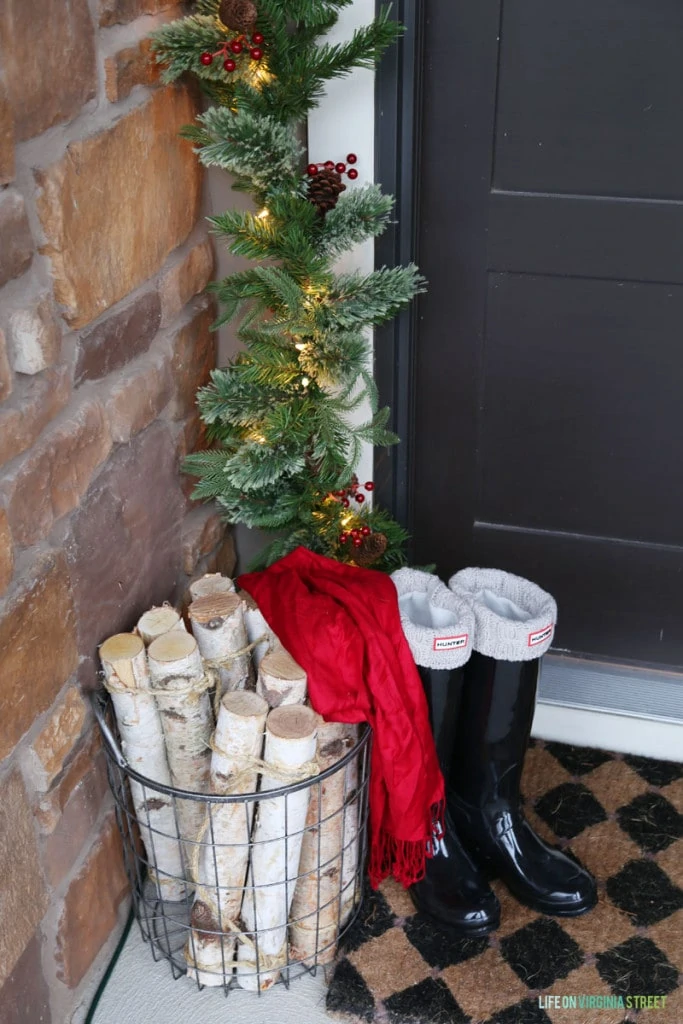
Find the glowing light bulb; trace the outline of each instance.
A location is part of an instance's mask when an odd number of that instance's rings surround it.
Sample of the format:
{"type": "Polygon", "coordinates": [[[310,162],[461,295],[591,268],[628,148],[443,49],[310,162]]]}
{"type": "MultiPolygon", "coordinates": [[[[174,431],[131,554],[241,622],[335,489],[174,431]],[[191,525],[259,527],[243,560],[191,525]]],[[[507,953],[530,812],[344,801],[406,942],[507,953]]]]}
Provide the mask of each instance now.
{"type": "Polygon", "coordinates": [[[301,381],[301,383],[304,388],[308,386],[310,382],[309,378],[305,377],[303,377],[301,381]]]}
{"type": "Polygon", "coordinates": [[[303,351],[307,348],[306,343],[300,342],[296,343],[295,344],[295,348],[299,351],[303,351]]]}
{"type": "Polygon", "coordinates": [[[257,219],[259,219],[263,220],[269,217],[269,211],[267,208],[263,208],[257,215],[257,219]]]}

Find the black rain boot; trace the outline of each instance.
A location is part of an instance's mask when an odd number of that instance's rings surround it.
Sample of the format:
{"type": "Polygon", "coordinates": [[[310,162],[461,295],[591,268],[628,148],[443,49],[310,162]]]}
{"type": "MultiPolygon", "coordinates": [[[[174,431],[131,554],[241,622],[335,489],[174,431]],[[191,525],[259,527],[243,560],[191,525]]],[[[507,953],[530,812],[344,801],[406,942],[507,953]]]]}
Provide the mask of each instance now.
{"type": "MultiPolygon", "coordinates": [[[[440,764],[446,778],[452,756],[463,663],[469,658],[474,620],[469,606],[450,592],[436,576],[403,568],[391,575],[398,591],[402,625],[420,674],[428,702],[431,724],[440,764]]],[[[410,888],[411,898],[420,912],[463,937],[483,936],[498,927],[500,919],[500,905],[482,873],[462,846],[454,829],[450,816],[446,813],[444,833],[436,827],[429,849],[425,877],[410,888]]]]}
{"type": "Polygon", "coordinates": [[[540,656],[550,647],[554,631],[557,610],[553,598],[533,583],[500,570],[466,569],[456,574],[448,583],[453,592],[471,600],[475,617],[474,653],[465,667],[457,737],[450,774],[449,809],[459,834],[477,862],[494,871],[521,902],[542,913],[559,916],[577,916],[592,908],[598,900],[594,878],[567,855],[544,842],[533,830],[522,814],[520,787],[524,758],[528,746],[534,710],[540,656]]]}

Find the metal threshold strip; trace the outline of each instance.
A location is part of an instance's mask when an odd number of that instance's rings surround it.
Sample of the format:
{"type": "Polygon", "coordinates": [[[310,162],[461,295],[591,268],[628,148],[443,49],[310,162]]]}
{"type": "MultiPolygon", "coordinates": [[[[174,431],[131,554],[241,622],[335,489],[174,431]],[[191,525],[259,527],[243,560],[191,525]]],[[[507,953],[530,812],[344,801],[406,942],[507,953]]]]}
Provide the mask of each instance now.
{"type": "Polygon", "coordinates": [[[683,675],[675,672],[596,661],[552,653],[543,658],[538,698],[541,703],[679,724],[683,724],[683,675]]]}

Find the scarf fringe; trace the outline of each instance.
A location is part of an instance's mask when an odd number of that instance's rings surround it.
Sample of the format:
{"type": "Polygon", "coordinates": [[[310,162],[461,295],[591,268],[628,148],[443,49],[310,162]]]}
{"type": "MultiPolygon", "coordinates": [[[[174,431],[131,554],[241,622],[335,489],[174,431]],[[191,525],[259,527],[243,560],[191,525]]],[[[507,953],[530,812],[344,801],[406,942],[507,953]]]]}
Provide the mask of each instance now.
{"type": "Polygon", "coordinates": [[[383,880],[391,875],[406,889],[422,879],[425,875],[426,859],[432,856],[430,839],[437,829],[443,833],[444,826],[445,800],[432,805],[428,831],[423,839],[415,840],[399,840],[383,828],[372,839],[368,874],[372,888],[377,889],[383,880]]]}

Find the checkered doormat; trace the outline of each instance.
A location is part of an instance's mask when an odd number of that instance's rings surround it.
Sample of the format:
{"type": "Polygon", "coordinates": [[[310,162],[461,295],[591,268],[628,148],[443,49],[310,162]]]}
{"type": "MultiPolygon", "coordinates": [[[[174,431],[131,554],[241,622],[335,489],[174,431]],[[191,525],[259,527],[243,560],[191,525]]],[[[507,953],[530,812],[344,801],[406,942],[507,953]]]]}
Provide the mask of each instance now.
{"type": "Polygon", "coordinates": [[[575,919],[545,917],[518,903],[498,880],[492,883],[503,907],[501,929],[482,939],[457,940],[416,913],[407,893],[391,881],[377,893],[368,892],[361,917],[352,930],[333,975],[327,998],[327,1012],[370,1024],[607,1024],[635,1021],[652,1024],[683,1024],[683,890],[683,765],[539,741],[527,753],[523,783],[528,820],[545,839],[568,850],[598,877],[600,896],[596,909],[575,919]],[[633,1010],[633,997],[667,995],[664,1007],[633,1010]],[[585,997],[623,997],[624,1008],[609,1007],[610,999],[590,1006],[585,997]]]}

